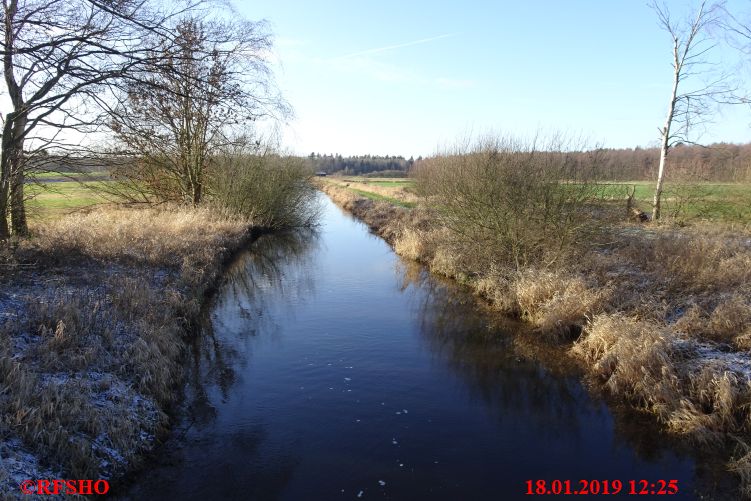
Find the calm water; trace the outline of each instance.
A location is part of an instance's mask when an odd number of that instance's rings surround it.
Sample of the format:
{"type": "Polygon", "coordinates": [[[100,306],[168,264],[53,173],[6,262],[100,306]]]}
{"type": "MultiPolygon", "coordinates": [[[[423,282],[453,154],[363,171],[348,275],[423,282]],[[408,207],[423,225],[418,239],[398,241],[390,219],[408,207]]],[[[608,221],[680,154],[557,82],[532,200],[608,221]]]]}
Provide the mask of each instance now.
{"type": "Polygon", "coordinates": [[[229,270],[227,283],[216,296],[205,333],[194,341],[182,421],[157,458],[133,481],[128,499],[242,499],[329,500],[340,499],[473,500],[525,499],[526,479],[579,479],[678,479],[681,494],[662,498],[720,498],[729,488],[714,486],[721,477],[697,466],[694,458],[626,413],[615,416],[602,401],[589,396],[577,375],[530,360],[518,326],[487,316],[464,291],[430,278],[425,272],[400,260],[385,243],[324,199],[323,224],[317,234],[303,233],[263,237],[229,270]]]}

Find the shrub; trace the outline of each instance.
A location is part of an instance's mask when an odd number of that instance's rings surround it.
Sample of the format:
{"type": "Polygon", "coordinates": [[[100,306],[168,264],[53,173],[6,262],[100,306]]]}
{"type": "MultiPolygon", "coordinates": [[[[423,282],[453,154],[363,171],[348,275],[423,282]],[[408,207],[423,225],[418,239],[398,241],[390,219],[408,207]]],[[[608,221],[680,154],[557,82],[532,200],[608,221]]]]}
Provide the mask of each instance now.
{"type": "Polygon", "coordinates": [[[537,140],[526,142],[507,137],[491,137],[480,141],[474,147],[462,148],[425,160],[414,171],[418,192],[429,199],[435,208],[441,223],[465,241],[473,243],[478,253],[489,252],[492,261],[513,265],[517,270],[531,264],[549,266],[559,263],[580,242],[591,227],[587,222],[591,217],[592,203],[599,193],[593,181],[597,155],[575,155],[570,152],[565,140],[555,137],[544,144],[537,140]]]}
{"type": "Polygon", "coordinates": [[[274,154],[233,154],[218,159],[209,182],[212,203],[248,218],[258,225],[270,228],[284,228],[308,226],[314,223],[318,215],[318,207],[315,202],[316,191],[309,181],[311,174],[303,159],[281,156],[274,154]]]}

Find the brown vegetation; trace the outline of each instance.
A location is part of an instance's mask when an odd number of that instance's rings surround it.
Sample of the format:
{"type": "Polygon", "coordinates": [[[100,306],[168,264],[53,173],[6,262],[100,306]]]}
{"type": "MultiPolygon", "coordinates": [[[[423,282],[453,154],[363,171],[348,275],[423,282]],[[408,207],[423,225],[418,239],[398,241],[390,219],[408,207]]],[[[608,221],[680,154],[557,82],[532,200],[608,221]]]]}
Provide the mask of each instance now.
{"type": "MultiPolygon", "coordinates": [[[[751,362],[746,351],[751,345],[751,240],[748,234],[705,223],[689,227],[649,226],[628,222],[623,215],[624,204],[611,211],[613,202],[585,200],[570,210],[586,209],[589,222],[585,233],[573,233],[558,260],[549,259],[546,252],[528,253],[522,262],[496,242],[478,247],[486,229],[473,230],[472,216],[483,222],[498,210],[510,223],[501,222],[504,229],[526,224],[534,226],[528,202],[512,207],[496,197],[486,195],[492,176],[477,176],[472,186],[452,178],[451,185],[428,190],[423,204],[411,210],[362,198],[344,188],[328,183],[322,188],[334,201],[357,216],[392,244],[397,253],[423,263],[433,271],[465,283],[499,310],[528,320],[540,333],[582,362],[591,382],[655,415],[667,428],[702,445],[739,453],[730,465],[744,479],[751,479],[749,444],[751,431],[751,362]],[[476,211],[451,215],[457,224],[467,223],[456,232],[441,212],[473,197],[479,200],[476,211]]],[[[472,176],[474,171],[456,164],[456,159],[448,158],[445,165],[452,165],[452,176],[472,176]]],[[[744,482],[746,493],[751,495],[750,482],[744,482]]],[[[442,171],[430,181],[440,183],[442,171]]]]}
{"type": "Polygon", "coordinates": [[[222,216],[215,211],[181,208],[145,209],[108,208],[69,216],[40,229],[36,238],[22,242],[14,252],[5,256],[0,276],[4,293],[0,297],[4,317],[0,319],[0,436],[6,460],[0,468],[0,484],[10,492],[25,478],[38,478],[42,465],[63,478],[111,478],[134,466],[168,424],[167,411],[180,394],[182,340],[197,319],[205,292],[215,284],[225,260],[252,237],[250,221],[222,216]]]}

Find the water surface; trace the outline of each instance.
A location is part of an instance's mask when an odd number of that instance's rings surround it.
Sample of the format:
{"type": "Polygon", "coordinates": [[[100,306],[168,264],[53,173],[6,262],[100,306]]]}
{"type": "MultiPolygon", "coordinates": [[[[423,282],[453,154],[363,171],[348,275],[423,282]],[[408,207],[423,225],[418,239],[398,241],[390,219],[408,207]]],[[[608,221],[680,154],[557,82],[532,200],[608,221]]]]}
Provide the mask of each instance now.
{"type": "Polygon", "coordinates": [[[421,268],[405,263],[362,225],[325,200],[321,230],[263,237],[229,269],[227,282],[215,298],[205,332],[196,338],[192,349],[184,412],[173,436],[163,447],[155,461],[134,480],[128,499],[240,499],[329,500],[336,499],[471,500],[527,498],[525,480],[553,480],[604,479],[678,479],[680,494],[671,499],[719,498],[730,491],[722,478],[697,467],[695,458],[629,412],[614,414],[602,400],[591,397],[575,373],[535,361],[517,325],[488,314],[463,290],[430,277],[421,268]]]}

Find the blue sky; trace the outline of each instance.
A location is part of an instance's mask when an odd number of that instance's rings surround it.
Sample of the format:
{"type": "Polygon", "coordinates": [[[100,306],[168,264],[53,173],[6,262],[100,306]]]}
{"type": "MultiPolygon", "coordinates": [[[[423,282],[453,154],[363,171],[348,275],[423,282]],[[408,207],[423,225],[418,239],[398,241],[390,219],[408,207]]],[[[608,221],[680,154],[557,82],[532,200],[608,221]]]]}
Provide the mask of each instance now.
{"type": "MultiPolygon", "coordinates": [[[[312,153],[428,155],[464,137],[496,131],[528,136],[536,131],[567,131],[611,148],[655,145],[664,117],[671,84],[671,39],[658,25],[654,12],[640,0],[492,1],[439,2],[433,1],[319,1],[259,0],[236,7],[248,20],[268,19],[276,37],[277,82],[296,113],[284,130],[284,144],[297,154],[312,153]]],[[[751,108],[734,107],[721,110],[700,140],[751,142],[751,108]]],[[[714,56],[726,66],[735,63],[736,53],[719,48],[714,56]]],[[[672,0],[667,3],[676,16],[688,12],[690,1],[672,0]]],[[[737,1],[728,6],[739,15],[751,13],[751,2],[737,1]]]]}

